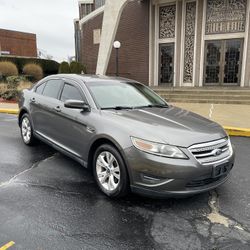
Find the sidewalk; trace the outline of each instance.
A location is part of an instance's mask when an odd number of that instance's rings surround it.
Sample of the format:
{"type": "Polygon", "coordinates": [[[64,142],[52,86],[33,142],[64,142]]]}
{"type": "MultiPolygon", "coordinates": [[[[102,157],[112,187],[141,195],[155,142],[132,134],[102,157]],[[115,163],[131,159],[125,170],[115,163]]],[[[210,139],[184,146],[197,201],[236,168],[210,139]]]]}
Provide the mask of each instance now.
{"type": "Polygon", "coordinates": [[[14,103],[1,103],[0,101],[0,109],[18,109],[18,104],[14,103]]]}
{"type": "MultiPolygon", "coordinates": [[[[185,103],[173,103],[173,105],[199,114],[220,124],[226,129],[229,134],[233,135],[246,136],[250,136],[250,105],[243,105],[221,104],[217,104],[185,103]]],[[[0,112],[5,113],[18,114],[18,105],[11,103],[0,103],[0,112]]]]}
{"type": "Polygon", "coordinates": [[[172,104],[179,107],[199,114],[222,125],[229,135],[234,136],[245,136],[250,137],[250,105],[239,105],[225,104],[193,103],[174,103],[172,104]]]}
{"type": "Polygon", "coordinates": [[[250,105],[240,105],[224,104],[194,103],[174,103],[173,105],[177,106],[184,109],[197,113],[222,125],[225,126],[244,128],[250,128],[250,105]]]}

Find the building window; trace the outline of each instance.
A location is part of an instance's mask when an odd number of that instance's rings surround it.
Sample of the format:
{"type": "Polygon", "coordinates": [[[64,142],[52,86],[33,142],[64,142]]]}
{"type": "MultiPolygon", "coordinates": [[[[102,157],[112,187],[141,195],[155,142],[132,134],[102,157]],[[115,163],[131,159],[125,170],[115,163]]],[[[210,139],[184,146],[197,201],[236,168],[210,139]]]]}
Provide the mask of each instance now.
{"type": "Polygon", "coordinates": [[[196,2],[187,2],[186,5],[185,29],[185,33],[184,56],[184,67],[183,82],[186,83],[192,83],[193,81],[193,68],[194,62],[193,64],[194,58],[194,51],[195,33],[195,29],[196,9],[196,2]]]}
{"type": "Polygon", "coordinates": [[[95,0],[95,9],[96,9],[104,5],[105,5],[105,0],[95,0]]]}
{"type": "Polygon", "coordinates": [[[247,0],[207,0],[207,7],[206,30],[206,34],[216,34],[225,33],[244,32],[245,30],[246,18],[246,14],[247,0]]]}
{"type": "Polygon", "coordinates": [[[176,5],[168,5],[159,8],[159,37],[160,39],[171,38],[175,38],[175,27],[176,5]]]}
{"type": "Polygon", "coordinates": [[[171,86],[173,85],[174,75],[174,43],[167,43],[165,44],[160,44],[159,47],[159,66],[160,64],[159,71],[159,84],[162,85],[167,86],[171,86]]]}
{"type": "Polygon", "coordinates": [[[97,29],[93,30],[93,44],[100,44],[101,36],[101,29],[97,29]]]}

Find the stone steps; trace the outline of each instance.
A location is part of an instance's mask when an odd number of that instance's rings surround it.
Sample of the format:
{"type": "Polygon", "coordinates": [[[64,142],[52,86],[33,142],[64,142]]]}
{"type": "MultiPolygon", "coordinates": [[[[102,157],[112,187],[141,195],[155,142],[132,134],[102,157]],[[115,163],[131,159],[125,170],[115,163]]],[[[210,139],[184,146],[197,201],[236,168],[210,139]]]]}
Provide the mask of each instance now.
{"type": "Polygon", "coordinates": [[[222,100],[226,98],[226,99],[231,98],[234,100],[250,100],[250,94],[248,95],[222,95],[224,94],[213,95],[191,94],[167,94],[163,93],[165,94],[160,94],[162,98],[177,99],[209,99],[218,100],[222,99],[222,100]]]}
{"type": "Polygon", "coordinates": [[[250,105],[250,88],[243,88],[237,87],[239,88],[154,88],[155,93],[156,92],[163,98],[169,102],[178,102],[185,103],[183,102],[192,103],[198,103],[231,104],[241,104],[250,105]]]}
{"type": "Polygon", "coordinates": [[[246,105],[250,105],[250,99],[249,101],[245,100],[232,100],[224,99],[220,100],[212,99],[197,99],[193,100],[189,99],[166,99],[167,102],[172,103],[205,103],[222,104],[235,104],[246,105]]]}

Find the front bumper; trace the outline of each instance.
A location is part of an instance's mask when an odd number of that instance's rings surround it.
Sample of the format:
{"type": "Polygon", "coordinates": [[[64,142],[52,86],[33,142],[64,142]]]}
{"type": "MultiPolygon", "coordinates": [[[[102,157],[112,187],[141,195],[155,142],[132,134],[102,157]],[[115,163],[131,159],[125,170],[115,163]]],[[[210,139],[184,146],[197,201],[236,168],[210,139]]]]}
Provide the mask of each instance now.
{"type": "Polygon", "coordinates": [[[142,152],[134,147],[129,147],[125,152],[130,175],[131,191],[147,196],[154,197],[170,197],[187,196],[209,191],[219,186],[229,179],[231,170],[234,165],[235,156],[234,153],[228,158],[222,161],[218,164],[201,165],[189,151],[184,152],[188,155],[189,159],[185,160],[181,159],[173,159],[154,155],[142,152]],[[219,176],[214,176],[215,168],[219,165],[226,165],[226,171],[219,176]]]}

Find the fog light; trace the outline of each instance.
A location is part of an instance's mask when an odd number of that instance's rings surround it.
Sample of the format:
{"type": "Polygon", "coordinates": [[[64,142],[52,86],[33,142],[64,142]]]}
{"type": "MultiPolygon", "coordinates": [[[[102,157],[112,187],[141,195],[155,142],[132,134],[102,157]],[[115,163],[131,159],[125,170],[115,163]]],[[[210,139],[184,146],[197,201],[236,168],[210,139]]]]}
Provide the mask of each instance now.
{"type": "Polygon", "coordinates": [[[155,177],[154,177],[143,174],[141,174],[141,179],[142,177],[143,182],[145,182],[149,184],[156,184],[162,181],[163,180],[155,177]]]}
{"type": "Polygon", "coordinates": [[[150,175],[142,173],[140,175],[142,181],[142,185],[150,187],[155,187],[159,186],[164,185],[173,181],[174,179],[163,178],[150,175]]]}

